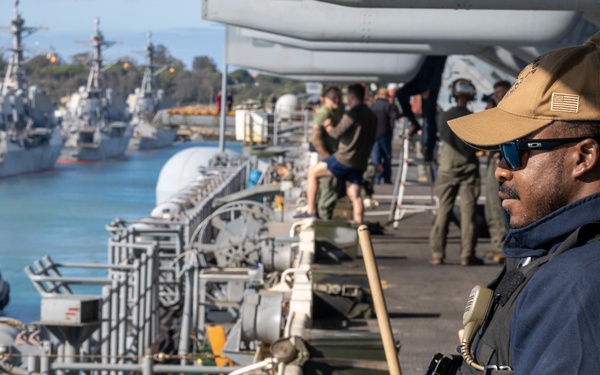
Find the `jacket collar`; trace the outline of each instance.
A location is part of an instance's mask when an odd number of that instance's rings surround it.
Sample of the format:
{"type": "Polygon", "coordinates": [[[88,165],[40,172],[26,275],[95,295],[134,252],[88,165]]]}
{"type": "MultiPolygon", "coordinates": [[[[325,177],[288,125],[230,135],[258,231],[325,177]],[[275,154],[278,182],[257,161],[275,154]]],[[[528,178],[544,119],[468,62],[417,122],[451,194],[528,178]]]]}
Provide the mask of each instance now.
{"type": "Polygon", "coordinates": [[[532,256],[537,257],[545,255],[555,250],[560,243],[573,232],[583,225],[590,222],[600,221],[600,193],[596,193],[572,203],[557,210],[543,218],[525,227],[516,229],[510,229],[507,233],[503,246],[503,252],[507,257],[520,258],[532,256]]]}

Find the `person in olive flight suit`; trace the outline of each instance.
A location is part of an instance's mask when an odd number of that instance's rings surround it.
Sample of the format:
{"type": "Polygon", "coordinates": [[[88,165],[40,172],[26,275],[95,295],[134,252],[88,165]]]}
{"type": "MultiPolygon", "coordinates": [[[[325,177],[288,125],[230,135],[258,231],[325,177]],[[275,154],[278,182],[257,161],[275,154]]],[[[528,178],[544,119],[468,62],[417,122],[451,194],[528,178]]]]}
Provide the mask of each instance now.
{"type": "Polygon", "coordinates": [[[468,102],[474,100],[476,92],[474,85],[466,79],[458,79],[452,83],[452,94],[457,104],[445,112],[441,114],[438,129],[442,146],[439,158],[438,177],[435,184],[434,191],[439,200],[439,206],[436,218],[430,234],[430,245],[432,252],[430,263],[434,265],[440,265],[444,263],[447,237],[455,200],[460,196],[460,219],[461,241],[460,264],[464,266],[479,265],[483,264],[483,260],[475,256],[475,249],[477,240],[476,229],[476,205],[480,190],[479,162],[475,149],[466,144],[452,132],[446,122],[472,113],[467,107],[468,102]]]}

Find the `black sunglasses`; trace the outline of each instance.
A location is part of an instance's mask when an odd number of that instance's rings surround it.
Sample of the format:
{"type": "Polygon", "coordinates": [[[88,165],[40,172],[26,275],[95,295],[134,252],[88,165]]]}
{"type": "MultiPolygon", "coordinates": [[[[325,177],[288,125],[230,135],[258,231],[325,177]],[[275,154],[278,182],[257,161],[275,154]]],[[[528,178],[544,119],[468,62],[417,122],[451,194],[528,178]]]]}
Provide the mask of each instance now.
{"type": "Polygon", "coordinates": [[[521,157],[521,152],[531,150],[550,150],[564,144],[576,142],[591,138],[597,140],[599,137],[594,137],[586,136],[588,137],[570,138],[544,139],[519,139],[499,145],[499,150],[503,159],[505,160],[509,170],[514,171],[522,168],[521,157]]]}

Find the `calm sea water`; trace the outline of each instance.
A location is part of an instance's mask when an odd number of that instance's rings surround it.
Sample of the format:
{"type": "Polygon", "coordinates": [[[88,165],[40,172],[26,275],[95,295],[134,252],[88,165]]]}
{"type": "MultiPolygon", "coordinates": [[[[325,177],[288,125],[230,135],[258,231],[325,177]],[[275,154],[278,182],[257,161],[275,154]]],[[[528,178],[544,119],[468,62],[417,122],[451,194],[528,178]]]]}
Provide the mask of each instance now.
{"type": "MultiPolygon", "coordinates": [[[[171,148],[158,150],[129,152],[124,160],[115,160],[85,164],[59,164],[52,171],[0,179],[0,252],[2,256],[0,266],[1,276],[11,284],[11,301],[3,314],[27,322],[38,321],[40,314],[40,297],[22,269],[46,255],[59,262],[106,263],[108,234],[104,226],[117,217],[127,220],[138,219],[149,214],[155,205],[155,187],[161,168],[170,157],[185,148],[203,146],[218,147],[218,142],[192,142],[176,145],[171,148]]],[[[240,143],[228,143],[227,147],[241,152],[240,143]]]]}

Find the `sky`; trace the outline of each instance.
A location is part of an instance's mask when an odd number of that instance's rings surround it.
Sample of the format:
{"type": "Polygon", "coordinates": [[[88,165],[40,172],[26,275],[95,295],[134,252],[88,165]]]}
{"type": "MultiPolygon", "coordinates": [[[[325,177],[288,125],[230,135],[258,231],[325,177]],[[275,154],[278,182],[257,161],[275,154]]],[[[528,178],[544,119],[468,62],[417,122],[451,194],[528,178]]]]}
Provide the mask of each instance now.
{"type": "MultiPolygon", "coordinates": [[[[224,27],[220,24],[210,21],[206,21],[201,18],[202,0],[19,0],[19,11],[27,26],[44,28],[24,39],[25,57],[40,53],[45,54],[52,48],[60,57],[69,62],[72,55],[84,52],[91,52],[91,46],[87,45],[95,31],[95,19],[99,18],[101,31],[107,41],[119,42],[103,52],[106,64],[115,59],[128,56],[140,63],[144,62],[144,48],[147,43],[147,33],[151,31],[153,44],[166,46],[172,56],[184,62],[186,68],[190,69],[194,57],[206,55],[212,58],[220,71],[223,62],[224,46],[224,27]]],[[[8,28],[14,15],[14,0],[0,0],[0,26],[3,30],[0,34],[0,51],[4,51],[4,57],[8,57],[7,50],[11,45],[11,38],[8,28]]]]}

